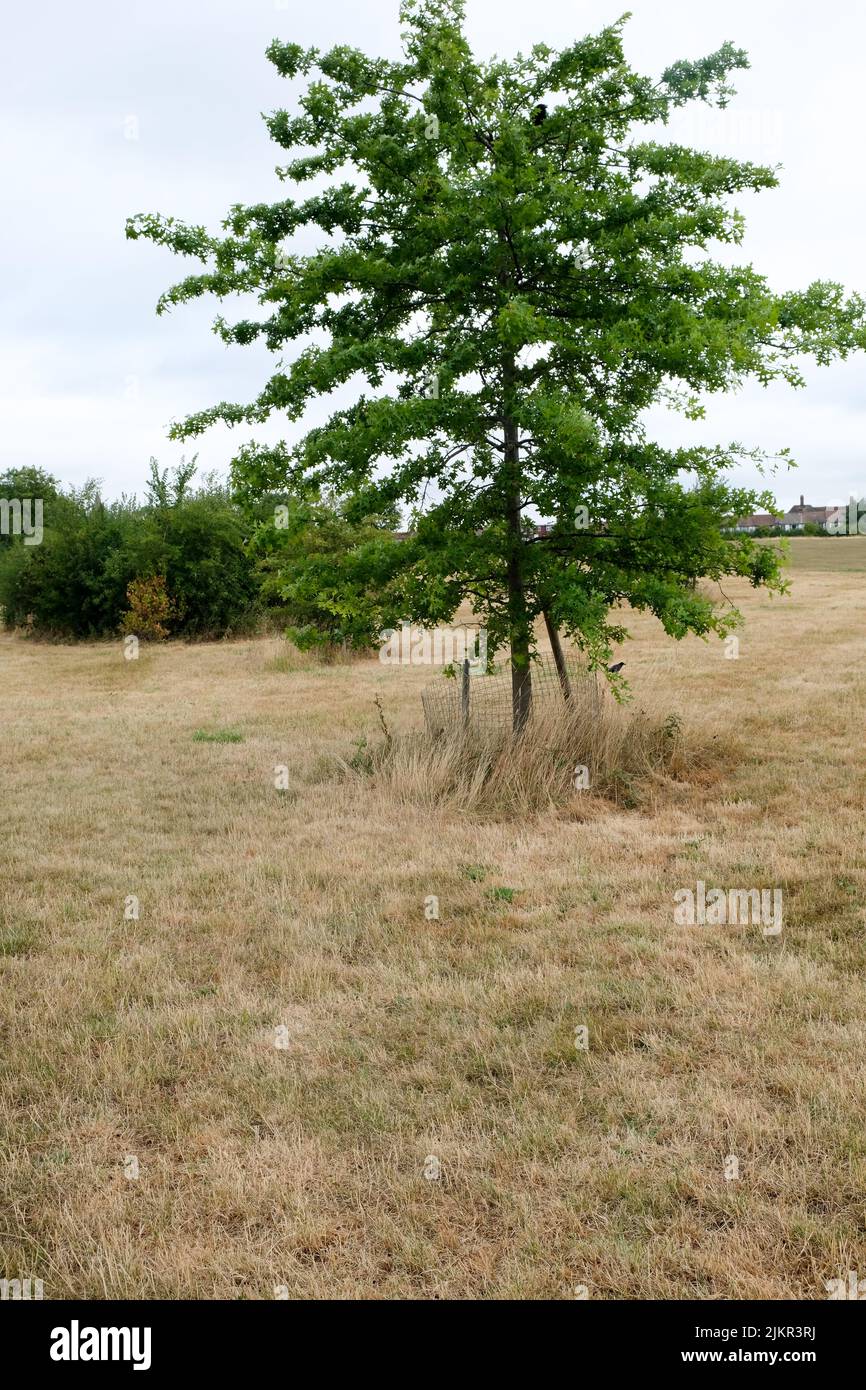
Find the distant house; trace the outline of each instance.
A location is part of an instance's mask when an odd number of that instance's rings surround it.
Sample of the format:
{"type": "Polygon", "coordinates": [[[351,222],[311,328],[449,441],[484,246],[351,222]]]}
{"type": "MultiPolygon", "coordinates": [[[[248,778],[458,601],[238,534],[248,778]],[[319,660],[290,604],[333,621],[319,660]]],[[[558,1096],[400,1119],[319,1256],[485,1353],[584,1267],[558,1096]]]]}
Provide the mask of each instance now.
{"type": "Polygon", "coordinates": [[[808,523],[813,523],[823,527],[836,509],[829,507],[817,507],[805,504],[803,495],[801,494],[799,503],[786,512],[782,521],[784,528],[788,530],[803,526],[808,523]]]}
{"type": "Polygon", "coordinates": [[[788,531],[803,527],[806,523],[814,523],[824,528],[840,509],[832,507],[814,506],[806,504],[802,494],[799,503],[793,506],[783,515],[755,514],[741,518],[735,523],[734,530],[738,532],[753,532],[761,528],[779,528],[788,531]]]}
{"type": "Polygon", "coordinates": [[[761,528],[773,527],[780,524],[780,518],[766,514],[753,514],[739,519],[733,529],[738,532],[753,532],[761,528]]]}

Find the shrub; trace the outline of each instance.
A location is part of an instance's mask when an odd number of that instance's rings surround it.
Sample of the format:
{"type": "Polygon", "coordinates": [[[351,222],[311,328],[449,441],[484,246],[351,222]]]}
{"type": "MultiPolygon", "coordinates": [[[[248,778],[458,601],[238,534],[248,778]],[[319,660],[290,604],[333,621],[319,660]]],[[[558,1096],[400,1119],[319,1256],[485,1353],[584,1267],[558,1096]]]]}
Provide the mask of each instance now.
{"type": "Polygon", "coordinates": [[[133,568],[115,562],[130,541],[134,523],[126,504],[105,505],[93,483],[81,488],[45,500],[43,541],[39,546],[27,547],[17,538],[0,559],[0,599],[7,627],[27,627],[45,635],[89,637],[116,632],[125,603],[127,584],[136,576],[133,568]]]}
{"type": "Polygon", "coordinates": [[[167,590],[165,576],[155,575],[147,578],[133,580],[128,586],[127,595],[130,608],[122,617],[121,629],[123,633],[136,635],[145,640],[165,640],[170,634],[166,624],[177,616],[178,610],[167,590]]]}
{"type": "Polygon", "coordinates": [[[246,533],[242,519],[225,494],[202,492],[154,516],[153,521],[161,534],[164,571],[168,587],[182,613],[180,630],[189,637],[213,637],[249,630],[256,621],[258,582],[252,560],[246,548],[246,533]]]}
{"type": "Polygon", "coordinates": [[[41,545],[26,547],[18,537],[0,550],[0,605],[6,625],[54,636],[85,638],[115,635],[121,629],[157,639],[167,634],[169,620],[174,636],[219,637],[253,627],[258,612],[258,582],[253,560],[246,544],[248,525],[224,488],[209,477],[197,492],[188,490],[194,463],[182,464],[170,479],[152,460],[147,500],[143,505],[128,497],[106,505],[93,481],[80,490],[49,491],[50,479],[11,476],[19,493],[23,484],[45,484],[44,535],[41,545]],[[151,586],[159,575],[174,606],[168,611],[151,586]],[[151,617],[154,630],[145,633],[141,623],[151,617]],[[129,586],[144,584],[133,602],[129,586]]]}

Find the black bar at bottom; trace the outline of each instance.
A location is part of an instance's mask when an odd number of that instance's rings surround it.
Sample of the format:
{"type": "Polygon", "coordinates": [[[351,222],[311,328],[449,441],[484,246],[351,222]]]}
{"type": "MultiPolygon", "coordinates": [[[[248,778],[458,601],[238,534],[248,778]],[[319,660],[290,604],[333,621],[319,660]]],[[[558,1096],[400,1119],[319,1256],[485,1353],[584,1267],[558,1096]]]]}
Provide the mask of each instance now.
{"type": "Polygon", "coordinates": [[[768,1372],[803,1366],[826,1375],[859,1363],[865,1319],[852,1307],[838,1307],[840,1299],[814,1302],[707,1302],[652,1303],[575,1300],[544,1304],[460,1303],[401,1303],[389,1308],[384,1301],[299,1303],[279,1301],[197,1302],[0,1302],[0,1326],[5,1366],[61,1379],[132,1375],[134,1381],[174,1379],[179,1372],[217,1373],[222,1377],[271,1365],[291,1378],[315,1368],[332,1373],[343,1357],[352,1376],[368,1371],[413,1380],[467,1373],[475,1364],[488,1375],[501,1357],[513,1374],[515,1353],[536,1372],[556,1358],[571,1358],[574,1376],[588,1372],[597,1357],[607,1373],[681,1370],[688,1375],[713,1365],[734,1372],[741,1366],[761,1366],[768,1372]],[[461,1338],[453,1361],[440,1339],[451,1330],[461,1338]],[[412,1335],[415,1351],[407,1362],[406,1334],[412,1335]],[[417,1344],[424,1336],[436,1335],[436,1342],[417,1344]],[[525,1316],[527,1339],[519,1336],[525,1316]],[[508,1323],[498,1322],[507,1307],[508,1323]]]}

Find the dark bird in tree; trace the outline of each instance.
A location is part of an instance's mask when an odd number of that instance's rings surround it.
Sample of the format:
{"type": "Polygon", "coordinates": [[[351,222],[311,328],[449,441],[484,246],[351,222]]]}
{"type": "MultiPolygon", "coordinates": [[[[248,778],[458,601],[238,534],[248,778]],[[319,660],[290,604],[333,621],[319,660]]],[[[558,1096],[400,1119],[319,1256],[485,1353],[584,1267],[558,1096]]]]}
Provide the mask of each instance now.
{"type": "Polygon", "coordinates": [[[623,660],[612,665],[607,668],[609,672],[613,674],[617,674],[623,669],[625,662],[623,660]]]}
{"type": "Polygon", "coordinates": [[[547,119],[548,113],[547,107],[544,103],[540,103],[534,107],[532,114],[532,122],[537,127],[541,125],[547,119]]]}

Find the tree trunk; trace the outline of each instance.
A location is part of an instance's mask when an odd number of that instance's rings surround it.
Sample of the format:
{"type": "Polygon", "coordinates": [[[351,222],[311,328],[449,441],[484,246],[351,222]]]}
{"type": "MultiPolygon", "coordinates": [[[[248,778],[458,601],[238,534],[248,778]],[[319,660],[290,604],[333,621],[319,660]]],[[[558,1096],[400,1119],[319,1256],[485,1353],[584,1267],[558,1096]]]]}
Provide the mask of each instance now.
{"type": "Polygon", "coordinates": [[[507,573],[512,685],[512,729],[515,737],[521,734],[530,716],[532,703],[532,678],[530,661],[531,627],[527,609],[523,563],[523,541],[521,531],[521,483],[517,424],[509,411],[515,373],[514,356],[509,354],[505,360],[503,374],[505,401],[503,418],[505,451],[504,466],[506,489],[506,516],[508,539],[507,573]]]}
{"type": "Polygon", "coordinates": [[[546,607],[543,614],[554,660],[564,699],[569,701],[571,694],[571,688],[567,668],[558,630],[552,620],[546,607]]]}

